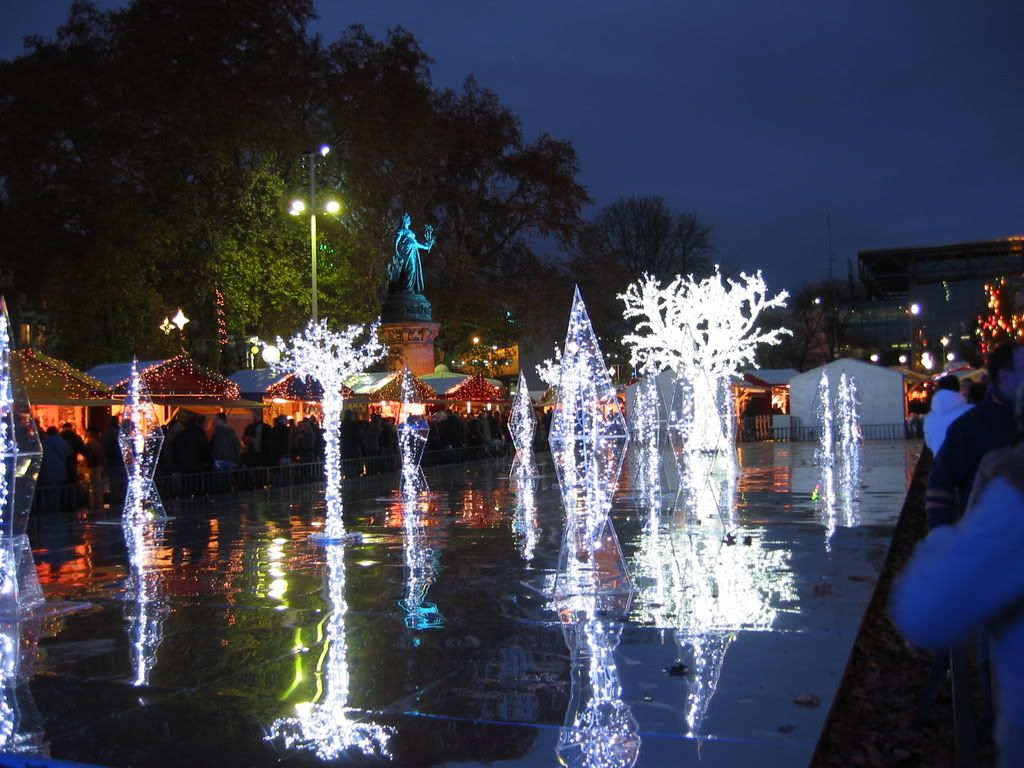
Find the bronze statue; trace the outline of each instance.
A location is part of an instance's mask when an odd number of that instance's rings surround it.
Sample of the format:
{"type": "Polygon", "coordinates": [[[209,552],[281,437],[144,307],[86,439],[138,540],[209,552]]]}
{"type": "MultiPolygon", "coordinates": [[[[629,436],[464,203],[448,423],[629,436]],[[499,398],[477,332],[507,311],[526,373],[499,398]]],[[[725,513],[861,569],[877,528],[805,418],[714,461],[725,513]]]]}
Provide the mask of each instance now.
{"type": "Polygon", "coordinates": [[[424,243],[420,243],[411,227],[411,217],[404,213],[395,238],[394,254],[388,266],[389,293],[422,294],[424,286],[423,272],[419,250],[430,251],[435,242],[432,226],[428,225],[424,229],[424,243]]]}

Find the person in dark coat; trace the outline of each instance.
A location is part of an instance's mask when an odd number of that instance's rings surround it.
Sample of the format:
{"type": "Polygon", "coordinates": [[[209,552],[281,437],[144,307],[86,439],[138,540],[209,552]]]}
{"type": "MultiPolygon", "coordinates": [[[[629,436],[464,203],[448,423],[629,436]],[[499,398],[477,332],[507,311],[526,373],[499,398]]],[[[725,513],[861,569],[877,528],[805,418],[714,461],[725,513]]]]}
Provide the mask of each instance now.
{"type": "Polygon", "coordinates": [[[287,416],[282,414],[276,418],[270,433],[270,450],[267,458],[268,464],[275,466],[290,463],[290,429],[287,416]]]}
{"type": "Polygon", "coordinates": [[[246,426],[243,435],[243,464],[248,467],[266,466],[270,464],[269,459],[271,450],[270,441],[271,428],[264,422],[260,411],[253,411],[253,418],[251,423],[246,426]]]}
{"type": "Polygon", "coordinates": [[[76,484],[79,480],[77,463],[79,456],[85,457],[85,444],[83,440],[76,432],[71,422],[64,422],[61,428],[60,436],[68,443],[71,452],[67,460],[67,469],[65,482],[68,484],[76,484]]]}
{"type": "Polygon", "coordinates": [[[43,514],[61,511],[64,506],[62,500],[67,484],[67,462],[72,455],[72,450],[67,441],[63,439],[55,426],[49,426],[42,439],[42,460],[38,476],[39,509],[43,514]]]}
{"type": "Polygon", "coordinates": [[[112,509],[119,509],[123,504],[127,486],[127,474],[119,441],[120,425],[118,417],[114,415],[108,422],[101,438],[104,459],[105,471],[110,491],[110,504],[112,509]]]}
{"type": "Polygon", "coordinates": [[[969,498],[977,468],[986,454],[992,450],[1011,445],[1016,435],[1015,408],[1018,389],[1024,380],[1024,343],[1011,341],[1004,344],[991,353],[987,365],[990,381],[984,401],[955,420],[948,428],[945,439],[934,460],[929,477],[926,496],[926,508],[929,528],[955,524],[961,517],[969,498]]]}

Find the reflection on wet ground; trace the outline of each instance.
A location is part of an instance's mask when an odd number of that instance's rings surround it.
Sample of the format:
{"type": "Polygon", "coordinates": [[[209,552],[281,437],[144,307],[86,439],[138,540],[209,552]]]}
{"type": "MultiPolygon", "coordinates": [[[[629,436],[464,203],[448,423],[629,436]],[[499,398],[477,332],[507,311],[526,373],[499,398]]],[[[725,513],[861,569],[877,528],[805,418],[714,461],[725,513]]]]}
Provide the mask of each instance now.
{"type": "Polygon", "coordinates": [[[356,535],[343,544],[316,543],[324,518],[322,488],[312,487],[168,505],[169,521],[124,534],[117,518],[44,518],[31,524],[30,535],[49,610],[43,617],[0,626],[4,691],[0,722],[17,724],[3,745],[106,766],[364,764],[427,765],[506,763],[518,765],[799,765],[809,760],[873,587],[919,450],[918,443],[867,443],[858,476],[839,489],[814,462],[814,445],[766,444],[741,447],[739,478],[712,485],[723,514],[692,507],[705,496],[666,497],[652,509],[650,495],[624,481],[611,513],[634,592],[613,605],[567,608],[551,601],[564,517],[552,466],[541,455],[537,480],[509,482],[507,463],[468,464],[429,472],[430,493],[403,503],[380,478],[345,487],[345,524],[356,535]],[[792,703],[806,693],[819,697],[821,706],[809,708],[792,703]]]}

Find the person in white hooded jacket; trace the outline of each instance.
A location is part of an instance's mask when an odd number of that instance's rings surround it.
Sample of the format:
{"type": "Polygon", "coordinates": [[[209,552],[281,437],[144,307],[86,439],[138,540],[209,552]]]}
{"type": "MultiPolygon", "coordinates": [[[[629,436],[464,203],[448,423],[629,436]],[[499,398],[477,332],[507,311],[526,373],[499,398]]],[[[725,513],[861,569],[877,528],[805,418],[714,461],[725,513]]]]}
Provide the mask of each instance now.
{"type": "Polygon", "coordinates": [[[924,437],[925,443],[933,455],[937,455],[945,437],[950,424],[973,407],[960,392],[960,384],[956,376],[950,374],[940,378],[937,383],[937,388],[932,397],[930,410],[924,419],[924,437]]]}

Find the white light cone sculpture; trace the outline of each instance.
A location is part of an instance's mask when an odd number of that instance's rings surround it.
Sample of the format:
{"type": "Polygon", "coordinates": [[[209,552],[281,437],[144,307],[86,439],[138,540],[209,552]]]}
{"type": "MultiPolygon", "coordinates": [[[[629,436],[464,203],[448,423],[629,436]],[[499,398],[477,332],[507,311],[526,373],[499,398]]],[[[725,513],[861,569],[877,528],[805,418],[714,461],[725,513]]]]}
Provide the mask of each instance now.
{"type": "Polygon", "coordinates": [[[147,386],[137,367],[137,360],[133,358],[127,390],[120,419],[118,438],[127,476],[127,489],[122,515],[123,525],[127,527],[166,517],[159,493],[153,481],[164,439],[164,434],[147,386]]]}
{"type": "Polygon", "coordinates": [[[549,434],[549,442],[566,512],[566,522],[555,587],[556,598],[590,589],[618,591],[631,589],[625,569],[601,582],[590,577],[598,572],[598,558],[622,563],[621,551],[609,515],[629,437],[627,425],[578,288],[574,296],[560,369],[557,400],[549,434]]]}
{"type": "Polygon", "coordinates": [[[438,566],[438,553],[434,547],[428,529],[423,525],[422,515],[428,503],[413,497],[401,500],[404,535],[404,545],[403,549],[406,571],[405,594],[399,605],[405,613],[405,624],[409,629],[418,630],[437,628],[445,624],[436,604],[428,600],[428,593],[436,578],[438,566]]]}
{"type": "Polygon", "coordinates": [[[512,440],[515,447],[515,456],[510,474],[514,478],[530,478],[537,475],[537,471],[533,444],[536,427],[536,417],[524,374],[520,371],[516,395],[512,403],[508,424],[512,440]]]}
{"type": "Polygon", "coordinates": [[[513,533],[522,559],[528,564],[532,561],[539,536],[539,524],[538,509],[536,497],[537,482],[536,478],[520,478],[516,484],[516,507],[512,520],[513,533]]]}
{"type": "Polygon", "coordinates": [[[399,423],[397,428],[401,465],[400,493],[403,498],[410,498],[429,490],[427,482],[421,466],[422,459],[429,436],[429,424],[423,415],[411,413],[410,405],[414,399],[415,388],[411,371],[406,366],[401,373],[401,391],[403,400],[398,419],[399,423]]]}
{"type": "Polygon", "coordinates": [[[813,494],[825,532],[825,548],[831,552],[831,541],[837,527],[855,527],[859,522],[859,506],[861,433],[855,381],[842,372],[833,397],[825,371],[819,381],[818,400],[818,411],[821,424],[821,435],[816,457],[820,470],[819,482],[813,494]]]}
{"type": "Polygon", "coordinates": [[[323,665],[319,669],[318,698],[313,701],[296,704],[294,716],[277,720],[270,726],[267,739],[281,742],[285,748],[311,750],[322,760],[331,761],[348,754],[390,757],[387,747],[393,729],[369,721],[364,713],[352,713],[348,708],[350,677],[347,652],[346,623],[347,604],[345,596],[345,541],[339,538],[338,545],[325,548],[328,568],[327,585],[331,613],[326,625],[323,665]]]}
{"type": "Polygon", "coordinates": [[[816,458],[820,466],[832,465],[835,461],[833,416],[831,390],[826,371],[822,371],[818,388],[817,409],[820,427],[819,443],[816,458]]]}
{"type": "Polygon", "coordinates": [[[20,361],[11,354],[10,325],[5,300],[0,296],[0,617],[13,618],[24,614],[42,604],[44,600],[26,531],[42,457],[42,448],[26,392],[24,376],[20,361]]]}
{"type": "Polygon", "coordinates": [[[599,618],[590,613],[569,611],[562,612],[563,632],[571,657],[571,685],[570,700],[563,726],[560,730],[556,750],[559,765],[569,768],[629,768],[636,763],[641,745],[639,726],[629,706],[622,698],[622,688],[614,656],[621,637],[622,625],[616,621],[599,618]]]}
{"type": "Polygon", "coordinates": [[[152,670],[156,663],[158,650],[164,636],[163,625],[170,608],[164,600],[160,587],[158,574],[154,572],[156,550],[162,540],[165,524],[163,520],[124,526],[128,554],[129,576],[127,584],[131,602],[128,619],[134,686],[148,685],[152,670]]]}
{"type": "Polygon", "coordinates": [[[631,422],[632,432],[632,443],[635,457],[634,480],[640,502],[648,508],[649,524],[657,524],[661,505],[662,483],[662,449],[664,412],[658,387],[657,374],[648,374],[643,377],[637,387],[631,422]]]}
{"type": "Polygon", "coordinates": [[[323,388],[322,410],[325,445],[325,496],[327,511],[323,538],[329,541],[339,541],[346,535],[342,518],[340,431],[343,402],[342,389],[344,382],[384,357],[387,348],[378,340],[378,322],[373,323],[368,329],[358,325],[352,325],[340,332],[331,331],[324,319],[317,322],[311,322],[303,332],[295,335],[287,345],[278,337],[278,347],[282,349],[282,361],[274,366],[277,370],[315,379],[323,388]],[[364,344],[356,345],[356,339],[365,334],[367,338],[364,344]]]}

